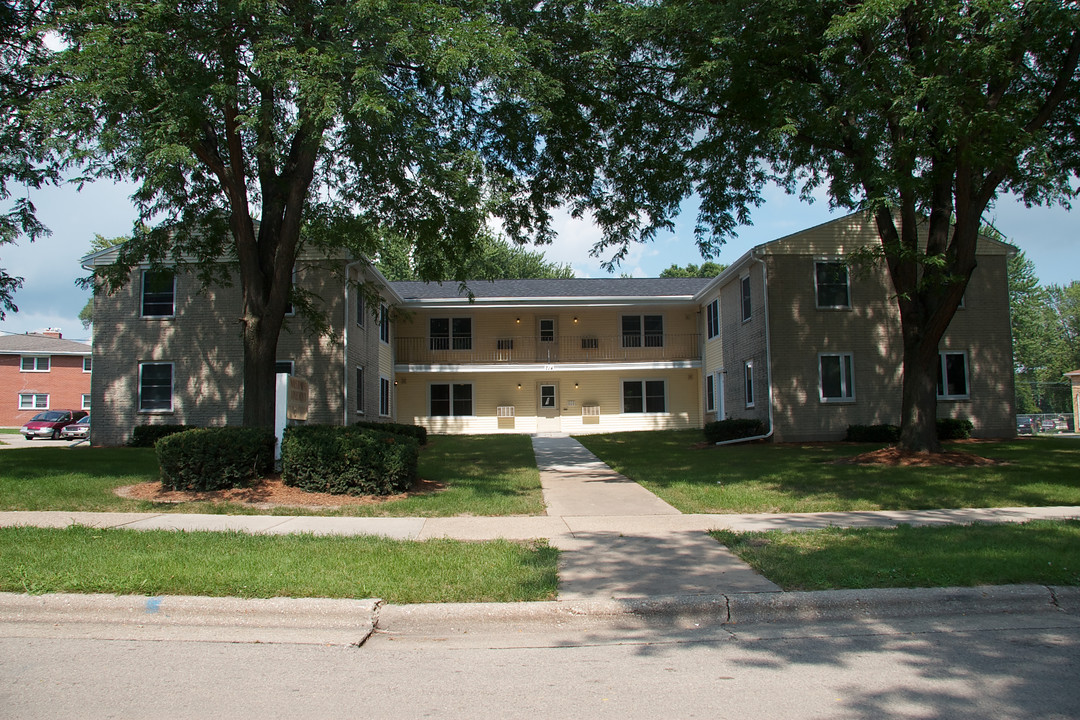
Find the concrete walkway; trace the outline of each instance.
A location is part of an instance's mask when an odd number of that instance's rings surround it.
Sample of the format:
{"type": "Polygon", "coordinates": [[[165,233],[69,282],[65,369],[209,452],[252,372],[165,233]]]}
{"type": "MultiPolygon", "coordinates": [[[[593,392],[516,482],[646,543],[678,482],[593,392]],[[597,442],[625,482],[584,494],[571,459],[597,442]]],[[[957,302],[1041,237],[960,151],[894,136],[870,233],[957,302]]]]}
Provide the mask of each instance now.
{"type": "Polygon", "coordinates": [[[705,534],[714,528],[742,531],[777,529],[795,531],[829,527],[888,527],[900,524],[921,525],[964,524],[975,522],[1022,522],[1034,519],[1080,518],[1080,507],[1053,507],[777,514],[683,514],[639,485],[613,471],[571,437],[533,437],[533,442],[548,515],[524,517],[361,518],[256,515],[244,516],[156,513],[0,512],[0,526],[64,527],[73,524],[110,528],[203,531],[240,531],[258,534],[377,535],[409,540],[449,537],[466,540],[545,538],[561,550],[559,600],[636,600],[683,596],[711,596],[740,593],[776,593],[779,589],[705,534]]]}

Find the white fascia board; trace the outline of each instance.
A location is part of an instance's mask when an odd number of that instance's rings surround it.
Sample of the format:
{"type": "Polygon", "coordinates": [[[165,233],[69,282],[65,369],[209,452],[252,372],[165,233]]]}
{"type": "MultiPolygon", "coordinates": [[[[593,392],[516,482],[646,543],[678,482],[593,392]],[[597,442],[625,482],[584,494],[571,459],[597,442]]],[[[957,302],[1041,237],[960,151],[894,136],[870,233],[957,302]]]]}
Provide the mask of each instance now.
{"type": "Polygon", "coordinates": [[[511,297],[475,298],[471,301],[467,298],[410,299],[403,301],[403,306],[424,309],[441,309],[465,307],[504,308],[552,307],[616,307],[650,305],[686,305],[694,302],[694,295],[681,295],[679,296],[614,296],[544,297],[515,298],[511,297]]]}
{"type": "Polygon", "coordinates": [[[754,256],[759,255],[765,246],[778,241],[774,240],[753,247],[741,256],[694,295],[694,301],[701,305],[718,288],[723,285],[732,277],[737,277],[754,256]]]}
{"type": "Polygon", "coordinates": [[[669,370],[698,369],[702,367],[701,360],[680,360],[682,361],[617,363],[552,363],[509,364],[441,365],[407,364],[395,365],[394,373],[512,373],[535,372],[575,372],[669,370]]]}

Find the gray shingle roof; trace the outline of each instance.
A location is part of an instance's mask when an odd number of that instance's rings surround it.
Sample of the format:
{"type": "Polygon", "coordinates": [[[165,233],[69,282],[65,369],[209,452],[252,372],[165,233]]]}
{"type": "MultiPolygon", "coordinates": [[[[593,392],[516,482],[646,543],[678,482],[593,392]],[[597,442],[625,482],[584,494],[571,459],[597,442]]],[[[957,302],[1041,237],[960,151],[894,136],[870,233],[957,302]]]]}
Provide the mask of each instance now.
{"type": "MultiPolygon", "coordinates": [[[[576,278],[572,279],[518,279],[489,281],[483,280],[469,281],[468,287],[477,299],[502,298],[565,298],[620,297],[667,297],[692,296],[709,282],[709,278],[576,278]]],[[[468,296],[455,282],[431,283],[409,281],[390,283],[391,287],[407,301],[464,298],[468,296]]]]}
{"type": "Polygon", "coordinates": [[[0,335],[0,353],[9,354],[30,354],[87,355],[91,353],[91,346],[84,343],[34,334],[20,334],[16,335],[0,335]]]}

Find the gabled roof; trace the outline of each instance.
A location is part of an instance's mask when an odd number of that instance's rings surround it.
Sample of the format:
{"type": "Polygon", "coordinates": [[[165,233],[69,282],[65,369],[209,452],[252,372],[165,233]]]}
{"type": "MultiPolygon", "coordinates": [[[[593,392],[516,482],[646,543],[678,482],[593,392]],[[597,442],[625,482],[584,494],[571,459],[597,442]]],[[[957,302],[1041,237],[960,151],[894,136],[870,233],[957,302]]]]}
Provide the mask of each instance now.
{"type": "Polygon", "coordinates": [[[479,280],[469,281],[465,291],[457,283],[393,282],[389,285],[409,304],[426,304],[430,302],[468,303],[471,290],[476,303],[481,304],[583,303],[607,301],[617,302],[680,301],[687,302],[710,280],[706,278],[575,278],[571,279],[535,279],[479,280]]]}
{"type": "Polygon", "coordinates": [[[87,344],[70,340],[59,339],[37,334],[27,334],[17,335],[0,335],[0,353],[5,354],[67,355],[91,355],[91,346],[87,344]]]}

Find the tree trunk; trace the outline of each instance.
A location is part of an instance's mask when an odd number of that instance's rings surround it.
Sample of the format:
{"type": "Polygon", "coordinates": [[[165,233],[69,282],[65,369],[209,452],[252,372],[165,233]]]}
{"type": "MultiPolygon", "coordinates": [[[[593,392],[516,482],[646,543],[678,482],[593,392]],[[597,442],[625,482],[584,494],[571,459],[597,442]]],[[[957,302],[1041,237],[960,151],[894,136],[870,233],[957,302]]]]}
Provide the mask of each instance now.
{"type": "Polygon", "coordinates": [[[276,382],[275,371],[278,339],[280,324],[268,323],[246,310],[243,335],[244,355],[243,384],[243,424],[247,427],[263,427],[272,429],[274,425],[276,382]]]}
{"type": "Polygon", "coordinates": [[[921,328],[909,328],[913,321],[902,317],[904,344],[900,447],[906,451],[920,453],[935,453],[941,450],[936,427],[937,403],[937,366],[938,358],[937,345],[940,338],[928,339],[920,332],[921,328]]]}

